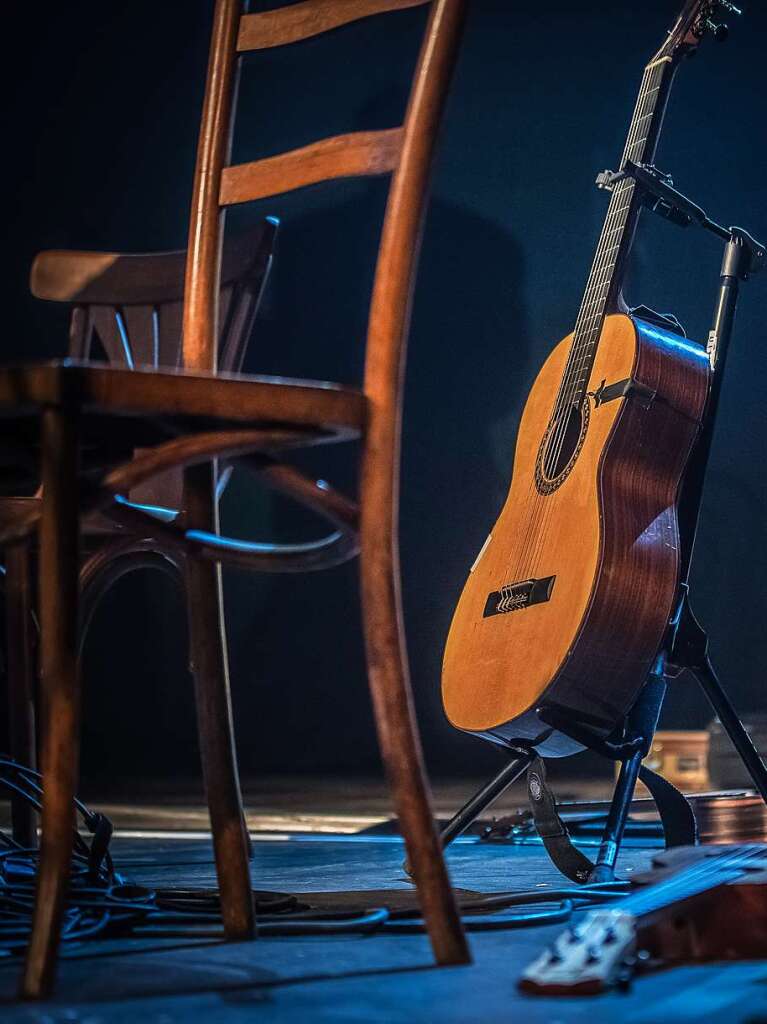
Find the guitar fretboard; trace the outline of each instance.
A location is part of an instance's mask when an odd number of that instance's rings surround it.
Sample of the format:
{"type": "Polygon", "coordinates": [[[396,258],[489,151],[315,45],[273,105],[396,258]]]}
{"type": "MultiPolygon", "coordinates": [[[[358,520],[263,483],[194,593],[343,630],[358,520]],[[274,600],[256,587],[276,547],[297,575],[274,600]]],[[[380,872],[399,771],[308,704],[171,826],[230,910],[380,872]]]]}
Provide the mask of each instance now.
{"type": "MultiPolygon", "coordinates": [[[[614,187],[575,327],[573,341],[557,402],[556,414],[569,405],[579,406],[583,400],[605,314],[620,290],[622,268],[633,236],[639,205],[636,200],[634,179],[626,178],[614,187]]],[[[624,167],[627,160],[637,163],[652,163],[675,66],[670,57],[664,57],[646,66],[620,165],[624,167]]]]}

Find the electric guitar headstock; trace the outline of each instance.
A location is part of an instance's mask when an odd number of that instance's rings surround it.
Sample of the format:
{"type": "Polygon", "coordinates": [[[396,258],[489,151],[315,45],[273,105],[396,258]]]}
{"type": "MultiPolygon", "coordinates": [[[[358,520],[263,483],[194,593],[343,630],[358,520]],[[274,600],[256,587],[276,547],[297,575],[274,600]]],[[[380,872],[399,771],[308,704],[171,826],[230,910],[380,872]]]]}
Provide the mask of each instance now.
{"type": "Polygon", "coordinates": [[[526,968],[518,983],[521,990],[541,995],[593,995],[623,983],[630,977],[636,953],[637,930],[635,916],[624,911],[609,908],[590,913],[581,921],[558,936],[555,943],[526,968]]]}
{"type": "Polygon", "coordinates": [[[727,38],[729,30],[727,24],[721,21],[721,17],[730,14],[739,15],[743,12],[729,0],[688,0],[673,27],[669,30],[667,38],[651,63],[667,58],[677,61],[694,53],[706,35],[711,34],[715,40],[722,42],[727,38]]]}

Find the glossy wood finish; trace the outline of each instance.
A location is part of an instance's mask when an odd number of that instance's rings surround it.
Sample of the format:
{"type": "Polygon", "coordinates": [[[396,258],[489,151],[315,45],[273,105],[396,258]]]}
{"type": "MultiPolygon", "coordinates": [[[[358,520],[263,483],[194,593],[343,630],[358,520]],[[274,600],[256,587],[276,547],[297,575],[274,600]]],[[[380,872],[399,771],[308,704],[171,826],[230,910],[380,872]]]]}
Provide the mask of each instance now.
{"type": "MultiPolygon", "coordinates": [[[[33,411],[43,405],[76,397],[83,409],[92,414],[112,414],[161,420],[171,429],[179,429],[191,418],[194,427],[201,430],[210,425],[238,427],[247,422],[260,425],[265,422],[292,423],[343,440],[358,436],[366,419],[366,401],[361,391],[330,383],[243,375],[230,376],[133,370],[98,364],[58,363],[0,368],[0,421],[5,407],[15,402],[17,411],[33,411]]],[[[104,432],[119,431],[121,423],[105,422],[104,432]]]]}
{"type": "MultiPolygon", "coordinates": [[[[181,360],[180,319],[186,252],[133,255],[53,252],[40,254],[33,265],[31,287],[40,297],[73,303],[69,353],[83,360],[92,354],[97,340],[114,366],[93,364],[28,367],[5,374],[16,390],[16,409],[2,408],[3,415],[37,408],[41,391],[47,394],[45,405],[75,420],[94,412],[85,399],[85,377],[116,372],[123,386],[136,375],[147,381],[161,364],[176,368],[181,360]]],[[[109,468],[104,479],[113,479],[115,490],[83,488],[79,508],[88,542],[78,577],[82,594],[78,652],[82,646],[93,611],[106,590],[125,574],[144,568],[160,569],[179,580],[186,550],[162,550],[151,527],[152,516],[130,522],[131,529],[99,512],[114,503],[116,493],[164,505],[172,519],[179,515],[181,469],[177,461],[167,459],[160,474],[155,450],[137,453],[123,468],[123,478],[109,468]]],[[[55,788],[43,827],[49,840],[43,849],[41,875],[50,911],[38,911],[22,993],[35,998],[51,988],[60,915],[57,902],[67,873],[72,831],[64,828],[62,815],[70,813],[62,792],[76,777],[78,712],[71,682],[55,676],[43,678],[43,699],[67,705],[70,721],[62,715],[60,728],[43,720],[45,745],[56,744],[54,768],[63,785],[55,788]]],[[[14,755],[23,763],[35,763],[30,674],[34,657],[31,631],[29,557],[30,534],[44,519],[50,504],[44,488],[31,497],[0,499],[0,516],[5,528],[9,648],[9,689],[14,755]],[[6,544],[14,535],[23,539],[6,544]]],[[[225,311],[220,338],[223,365],[239,369],[271,260],[277,222],[270,218],[231,240],[226,246],[220,292],[225,311]]],[[[251,885],[232,894],[229,879],[243,877],[242,865],[231,855],[233,833],[226,813],[232,803],[220,799],[213,823],[221,842],[225,925],[235,937],[252,933],[252,914],[247,911],[251,885]]],[[[239,800],[236,772],[232,778],[231,754],[227,759],[225,738],[206,735],[201,745],[217,763],[206,767],[223,792],[239,800]]],[[[124,425],[112,438],[111,428],[126,419],[104,419],[105,407],[95,436],[108,461],[127,456],[124,425]]],[[[34,836],[35,817],[26,805],[13,812],[16,841],[34,836]]],[[[158,436],[168,436],[170,421],[158,419],[158,436]]],[[[257,431],[258,440],[273,439],[274,431],[257,431]]],[[[207,630],[212,636],[221,635],[218,619],[207,630]]],[[[189,421],[179,421],[176,431],[189,429],[189,421]]]]}
{"type": "MultiPolygon", "coordinates": [[[[240,790],[234,739],[220,564],[187,557],[185,564],[190,643],[191,670],[195,683],[196,702],[204,781],[210,814],[224,928],[228,939],[255,938],[256,928],[249,861],[250,853],[240,790]]],[[[185,517],[188,527],[218,534],[218,504],[216,496],[216,461],[184,470],[185,517]]]]}
{"type": "MultiPolygon", "coordinates": [[[[149,543],[176,562],[184,558],[199,722],[226,934],[238,939],[253,933],[251,891],[234,750],[218,564],[224,561],[257,569],[296,571],[336,564],[362,550],[362,584],[371,688],[381,746],[437,962],[466,963],[469,955],[435,829],[413,709],[402,630],[396,514],[398,499],[399,443],[405,344],[431,157],[460,34],[464,0],[434,0],[403,127],[324,143],[305,154],[294,181],[318,180],[317,174],[394,171],[382,236],[370,317],[364,391],[321,382],[219,374],[219,321],[230,320],[219,293],[224,212],[220,204],[229,155],[238,56],[236,46],[241,10],[238,0],[217,0],[192,202],[183,310],[183,348],[179,371],[161,369],[156,318],[123,302],[119,317],[100,310],[92,315],[85,299],[100,306],[99,283],[115,274],[120,259],[79,254],[64,274],[56,255],[38,263],[35,280],[39,292],[77,302],[72,319],[72,353],[84,360],[94,325],[114,365],[97,367],[91,361],[0,370],[0,412],[25,431],[44,408],[73,408],[83,417],[83,450],[90,459],[81,508],[86,523],[115,523],[115,566],[136,541],[136,555],[146,559],[149,543]],[[317,510],[336,529],[315,543],[277,548],[218,536],[216,457],[239,458],[265,482],[317,510]],[[278,461],[281,454],[295,447],[359,437],[363,438],[361,506],[278,461]],[[183,507],[152,514],[123,495],[162,473],[183,468],[183,507]],[[153,340],[139,357],[124,340],[133,333],[153,340]]],[[[25,994],[44,995],[52,976],[57,919],[40,910],[25,994]]],[[[36,526],[40,508],[24,503],[13,523],[1,515],[3,544],[19,540],[36,526]]],[[[58,806],[56,850],[46,847],[44,877],[61,879],[64,838],[58,806]]],[[[284,191],[284,169],[296,156],[271,165],[274,191],[284,191]]],[[[350,18],[382,10],[380,3],[343,5],[350,18]]],[[[74,734],[69,733],[61,757],[74,762],[74,734]]],[[[137,307],[146,304],[136,290],[137,307]]]]}
{"type": "Polygon", "coordinates": [[[600,465],[601,510],[603,515],[599,574],[577,643],[544,700],[608,730],[628,712],[645,680],[667,629],[677,595],[680,561],[677,503],[684,471],[702,420],[709,384],[709,363],[703,346],[638,322],[636,331],[637,355],[631,378],[655,397],[651,401],[640,393],[623,402],[620,417],[600,465]]]}
{"type": "Polygon", "coordinates": [[[406,651],[400,587],[398,524],[402,392],[412,292],[425,208],[425,193],[445,94],[460,35],[465,5],[458,0],[440,0],[433,4],[405,119],[402,154],[392,181],[383,228],[370,311],[364,388],[369,401],[369,416],[361,464],[361,584],[370,681],[383,759],[392,784],[408,856],[438,963],[466,963],[469,954],[450,887],[433,815],[413,707],[406,651]]]}
{"type": "Polygon", "coordinates": [[[185,300],[183,324],[183,364],[190,370],[216,371],[219,308],[217,299],[220,279],[224,216],[219,205],[222,173],[231,151],[233,103],[237,65],[236,40],[242,8],[241,0],[217,0],[214,11],[214,21],[193,188],[185,284],[185,300]]]}
{"type": "MultiPolygon", "coordinates": [[[[468,954],[435,829],[414,718],[405,658],[400,606],[395,507],[397,496],[401,391],[405,338],[428,171],[438,122],[455,55],[464,5],[462,0],[436,0],[432,9],[402,131],[402,145],[392,183],[383,232],[371,310],[365,381],[368,415],[363,442],[360,535],[363,600],[371,686],[383,757],[393,786],[395,799],[436,957],[442,963],[465,962],[468,954]]],[[[230,136],[229,120],[234,76],[232,55],[224,52],[233,27],[231,0],[219,0],[212,48],[192,216],[185,324],[185,356],[190,366],[210,366],[211,324],[215,323],[215,256],[223,222],[210,196],[219,197],[230,136]],[[204,272],[193,264],[208,259],[204,272]]],[[[310,164],[292,182],[315,181],[319,170],[310,166],[317,153],[309,151],[310,164]]],[[[278,176],[271,187],[283,192],[285,181],[278,176]]],[[[338,154],[343,159],[346,142],[338,154]]]]}
{"type": "Polygon", "coordinates": [[[236,48],[241,52],[280,46],[309,38],[357,20],[376,14],[422,5],[430,0],[304,0],[276,10],[247,14],[241,18],[236,48]]]}
{"type": "Polygon", "coordinates": [[[39,576],[41,631],[41,679],[43,734],[41,760],[44,783],[41,843],[32,931],[20,991],[22,997],[39,998],[49,994],[52,988],[58,943],[71,862],[75,794],[78,769],[79,729],[78,615],[79,526],[78,481],[79,442],[77,409],[62,406],[45,408],[41,416],[42,483],[45,495],[40,532],[39,576]]]}
{"type": "MultiPolygon", "coordinates": [[[[534,740],[548,731],[535,709],[551,705],[605,731],[612,728],[629,707],[644,680],[666,630],[678,584],[679,559],[676,502],[682,473],[702,416],[708,386],[708,362],[702,347],[616,314],[607,318],[588,389],[629,379],[648,390],[596,406],[593,397],[586,438],[571,473],[552,494],[540,495],[534,483],[536,462],[570,346],[568,337],[552,352],[532,388],[520,423],[511,487],[503,511],[469,577],[450,629],[443,667],[443,697],[448,715],[456,727],[497,737],[534,740]],[[487,595],[512,582],[556,575],[550,600],[518,611],[483,617],[487,595]]],[[[578,749],[555,734],[539,748],[554,755],[578,749]]]]}
{"type": "Polygon", "coordinates": [[[246,202],[283,193],[331,179],[354,176],[379,175],[393,170],[397,163],[402,143],[402,131],[398,128],[367,132],[361,131],[320,140],[302,148],[257,161],[224,168],[219,202],[224,206],[246,202]]]}

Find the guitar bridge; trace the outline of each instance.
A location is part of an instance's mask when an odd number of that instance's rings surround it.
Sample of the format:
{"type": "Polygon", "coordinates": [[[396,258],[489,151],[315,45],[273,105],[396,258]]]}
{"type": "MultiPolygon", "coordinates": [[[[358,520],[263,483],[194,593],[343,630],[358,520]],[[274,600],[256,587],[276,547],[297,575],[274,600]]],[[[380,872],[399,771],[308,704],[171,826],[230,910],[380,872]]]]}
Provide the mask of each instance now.
{"type": "Polygon", "coordinates": [[[490,593],[487,599],[483,615],[485,617],[522,610],[535,604],[547,602],[550,598],[556,576],[550,576],[545,578],[527,580],[502,586],[500,590],[490,593]]]}

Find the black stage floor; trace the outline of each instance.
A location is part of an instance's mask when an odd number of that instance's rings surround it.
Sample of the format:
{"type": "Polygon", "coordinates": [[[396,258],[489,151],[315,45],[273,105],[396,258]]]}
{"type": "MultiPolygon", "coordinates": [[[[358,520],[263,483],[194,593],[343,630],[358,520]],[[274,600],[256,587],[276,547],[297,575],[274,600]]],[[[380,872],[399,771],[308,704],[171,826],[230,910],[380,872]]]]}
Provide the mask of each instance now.
{"type": "MultiPolygon", "coordinates": [[[[433,968],[427,939],[421,935],[262,938],[250,943],[227,944],[207,938],[151,938],[82,942],[63,951],[56,999],[38,1006],[13,1001],[20,963],[16,958],[0,961],[0,1021],[16,1024],[100,1024],[107,1021],[153,1024],[200,1020],[212,1024],[246,1021],[323,1022],[528,1022],[620,1022],[624,1024],[660,1024],[667,1021],[767,1022],[767,961],[679,968],[636,981],[629,993],[558,1000],[522,996],[515,990],[518,972],[563,926],[470,934],[474,964],[458,968],[433,968]]],[[[303,893],[359,891],[359,903],[377,904],[393,891],[400,900],[411,888],[401,868],[403,853],[399,838],[378,832],[335,834],[325,831],[334,815],[351,828],[353,806],[344,814],[314,792],[311,805],[300,811],[301,800],[295,796],[281,829],[263,821],[254,838],[253,876],[255,888],[303,893]]],[[[116,803],[110,807],[120,826],[112,850],[118,869],[132,880],[150,886],[206,886],[214,884],[211,846],[197,830],[202,811],[176,796],[176,808],[166,800],[143,804],[144,813],[116,803]],[[180,806],[192,817],[178,821],[180,806]]],[[[456,888],[483,893],[561,884],[539,845],[488,844],[467,837],[450,848],[449,865],[456,888]]],[[[620,864],[626,873],[644,866],[652,852],[634,848],[626,851],[620,864]]],[[[361,817],[376,818],[376,812],[360,796],[361,817]]]]}

